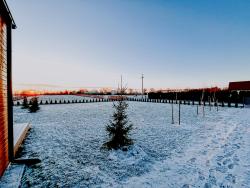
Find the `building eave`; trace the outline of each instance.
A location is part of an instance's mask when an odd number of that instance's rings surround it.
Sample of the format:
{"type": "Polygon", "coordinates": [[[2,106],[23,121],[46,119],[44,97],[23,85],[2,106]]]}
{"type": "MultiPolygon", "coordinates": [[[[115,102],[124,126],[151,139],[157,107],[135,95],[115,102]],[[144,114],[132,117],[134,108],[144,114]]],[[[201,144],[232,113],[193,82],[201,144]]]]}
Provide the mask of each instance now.
{"type": "Polygon", "coordinates": [[[2,6],[4,10],[3,9],[3,14],[6,15],[4,16],[8,18],[11,24],[12,28],[12,29],[16,29],[17,27],[13,17],[8,6],[6,2],[6,0],[0,0],[1,4],[1,8],[2,6]]]}

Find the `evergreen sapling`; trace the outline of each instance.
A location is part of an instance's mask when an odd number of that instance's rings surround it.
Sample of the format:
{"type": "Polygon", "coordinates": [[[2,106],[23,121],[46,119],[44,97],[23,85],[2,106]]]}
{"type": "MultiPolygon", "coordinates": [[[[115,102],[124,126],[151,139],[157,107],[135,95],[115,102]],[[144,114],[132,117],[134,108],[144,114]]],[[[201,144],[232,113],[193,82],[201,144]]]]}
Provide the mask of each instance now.
{"type": "Polygon", "coordinates": [[[133,141],[129,136],[130,131],[133,129],[133,124],[129,123],[128,118],[128,116],[126,111],[128,107],[128,103],[126,102],[124,97],[123,94],[125,93],[125,89],[122,89],[121,95],[118,98],[118,99],[117,103],[113,103],[113,107],[115,110],[112,116],[113,119],[112,119],[106,127],[106,130],[110,138],[110,140],[104,144],[104,148],[105,147],[109,149],[115,149],[115,150],[124,148],[126,146],[132,145],[133,141]]]}
{"type": "Polygon", "coordinates": [[[35,97],[31,99],[31,105],[29,107],[29,112],[32,113],[36,112],[40,109],[37,97],[35,97]]]}

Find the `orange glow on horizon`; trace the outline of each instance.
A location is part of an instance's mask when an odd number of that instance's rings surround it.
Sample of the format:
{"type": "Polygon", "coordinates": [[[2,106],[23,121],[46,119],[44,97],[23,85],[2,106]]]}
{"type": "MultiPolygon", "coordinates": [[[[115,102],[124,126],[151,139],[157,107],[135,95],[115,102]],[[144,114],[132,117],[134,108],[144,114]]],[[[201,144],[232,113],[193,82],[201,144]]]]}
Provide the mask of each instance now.
{"type": "MultiPolygon", "coordinates": [[[[84,94],[89,95],[94,93],[97,94],[111,94],[114,89],[110,88],[102,88],[95,90],[90,90],[82,88],[83,89],[75,90],[64,90],[60,91],[42,90],[36,90],[32,89],[18,90],[14,91],[14,96],[29,96],[48,95],[86,95],[84,94]]],[[[156,89],[150,88],[152,89],[147,89],[148,92],[180,92],[192,90],[203,90],[209,92],[216,92],[222,90],[227,90],[227,88],[211,87],[209,88],[196,88],[176,89],[156,89]]],[[[138,93],[136,89],[128,89],[128,93],[132,94],[136,94],[138,93]]]]}

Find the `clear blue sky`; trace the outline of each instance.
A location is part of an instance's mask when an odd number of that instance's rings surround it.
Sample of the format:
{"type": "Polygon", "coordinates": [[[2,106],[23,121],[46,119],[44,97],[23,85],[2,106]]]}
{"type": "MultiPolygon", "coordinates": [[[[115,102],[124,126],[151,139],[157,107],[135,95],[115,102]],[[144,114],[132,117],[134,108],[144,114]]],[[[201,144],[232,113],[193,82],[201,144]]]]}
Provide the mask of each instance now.
{"type": "Polygon", "coordinates": [[[24,0],[8,0],[8,3],[17,24],[17,29],[13,31],[13,65],[14,87],[23,84],[47,84],[63,86],[95,86],[99,87],[108,86],[116,87],[122,73],[128,87],[139,88],[141,72],[145,74],[145,87],[166,88],[208,87],[216,85],[226,86],[229,81],[250,80],[250,0],[166,0],[162,1],[156,0],[146,1],[136,0],[24,0]]]}

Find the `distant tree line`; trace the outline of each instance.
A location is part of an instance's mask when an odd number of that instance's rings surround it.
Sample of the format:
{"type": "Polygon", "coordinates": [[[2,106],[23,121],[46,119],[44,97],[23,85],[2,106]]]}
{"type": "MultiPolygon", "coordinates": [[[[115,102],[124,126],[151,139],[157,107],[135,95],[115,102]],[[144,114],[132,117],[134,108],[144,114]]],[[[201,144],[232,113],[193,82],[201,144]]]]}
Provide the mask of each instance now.
{"type": "Polygon", "coordinates": [[[208,89],[192,89],[194,90],[189,90],[174,92],[175,91],[164,92],[158,91],[160,92],[149,92],[148,94],[148,98],[151,99],[157,99],[180,100],[201,101],[214,101],[223,102],[238,103],[242,103],[245,97],[250,97],[250,91],[241,91],[239,92],[235,91],[231,91],[227,89],[212,91],[208,89]]]}

